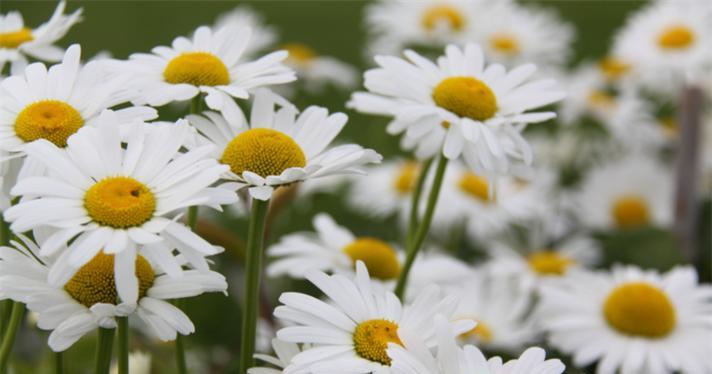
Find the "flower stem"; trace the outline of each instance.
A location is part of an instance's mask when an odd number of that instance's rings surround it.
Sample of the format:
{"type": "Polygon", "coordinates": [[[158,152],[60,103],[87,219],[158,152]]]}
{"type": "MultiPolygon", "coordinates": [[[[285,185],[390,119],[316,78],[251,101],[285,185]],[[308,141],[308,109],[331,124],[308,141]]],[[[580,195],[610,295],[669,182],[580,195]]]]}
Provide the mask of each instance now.
{"type": "Polygon", "coordinates": [[[245,305],[243,315],[240,360],[240,368],[239,373],[244,374],[253,364],[253,358],[255,347],[257,317],[259,306],[259,302],[258,298],[260,286],[262,251],[265,225],[269,202],[256,199],[252,199],[252,203],[247,240],[247,249],[245,267],[245,305]]]}
{"type": "Polygon", "coordinates": [[[65,369],[64,356],[63,352],[56,352],[54,353],[55,363],[55,374],[63,374],[65,373],[65,369]]]}
{"type": "Polygon", "coordinates": [[[119,344],[118,349],[118,374],[129,374],[129,336],[128,317],[117,317],[118,329],[118,340],[119,344]]]}
{"type": "Polygon", "coordinates": [[[441,155],[438,163],[430,193],[428,199],[426,209],[423,217],[413,237],[409,242],[406,248],[406,259],[402,269],[396,286],[395,293],[401,300],[404,298],[404,293],[407,283],[410,270],[420,248],[429,230],[430,226],[438,199],[448,161],[445,157],[441,155]]]}
{"type": "Polygon", "coordinates": [[[18,302],[14,302],[12,307],[10,319],[3,338],[2,344],[0,347],[0,373],[6,373],[10,356],[17,332],[24,315],[24,305],[18,302]]]}
{"type": "Polygon", "coordinates": [[[412,240],[418,226],[419,219],[418,218],[419,208],[422,191],[428,172],[433,160],[432,158],[423,162],[412,197],[410,213],[410,220],[406,238],[406,249],[412,240]]]}
{"type": "MultiPolygon", "coordinates": [[[[177,371],[179,374],[183,374],[187,373],[187,367],[185,355],[185,347],[184,336],[180,334],[177,334],[175,343],[176,355],[176,361],[177,371]]],[[[188,210],[187,220],[188,224],[192,231],[196,232],[198,212],[197,206],[191,206],[188,210]]],[[[175,301],[176,307],[182,310],[185,306],[184,300],[179,299],[175,301]]]]}
{"type": "Polygon", "coordinates": [[[114,333],[114,329],[98,328],[98,341],[96,359],[95,374],[108,374],[110,370],[114,333]]]}

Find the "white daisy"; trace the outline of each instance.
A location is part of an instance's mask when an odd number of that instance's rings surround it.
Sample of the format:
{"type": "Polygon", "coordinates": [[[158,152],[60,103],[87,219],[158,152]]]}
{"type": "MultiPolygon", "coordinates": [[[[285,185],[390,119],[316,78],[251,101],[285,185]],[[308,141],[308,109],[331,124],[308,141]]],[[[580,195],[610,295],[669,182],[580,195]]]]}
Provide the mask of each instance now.
{"type": "MultiPolygon", "coordinates": [[[[311,272],[307,278],[328,297],[329,303],[301,293],[283,293],[279,299],[284,305],[275,308],[275,316],[293,325],[277,331],[277,337],[283,341],[314,344],[313,348],[303,351],[292,358],[294,365],[307,366],[312,373],[389,373],[391,360],[386,351],[389,343],[401,344],[399,334],[403,331],[419,334],[428,344],[433,343],[433,316],[438,313],[447,313],[447,318],[453,312],[455,299],[449,298],[441,299],[436,286],[423,291],[412,304],[403,306],[393,293],[384,291],[372,284],[365,266],[362,262],[358,262],[355,281],[339,274],[329,276],[320,272],[311,272]]],[[[472,329],[474,322],[467,320],[454,322],[452,328],[459,333],[472,329]]]]}
{"type": "MultiPolygon", "coordinates": [[[[285,342],[275,338],[271,340],[271,346],[276,356],[272,356],[264,354],[255,354],[255,358],[276,367],[277,368],[265,367],[253,367],[248,369],[247,374],[281,374],[287,372],[295,374],[309,373],[303,368],[292,366],[290,366],[293,358],[304,349],[299,344],[286,342],[285,342]]],[[[311,346],[307,344],[303,347],[308,350],[311,346]]]]}
{"type": "Polygon", "coordinates": [[[275,188],[312,178],[341,174],[361,173],[360,167],[368,163],[380,162],[382,157],[374,151],[354,144],[348,144],[327,148],[344,126],[348,118],[344,113],[329,114],[325,108],[311,106],[299,114],[292,104],[265,89],[255,95],[249,123],[241,113],[233,120],[211,112],[205,112],[204,116],[192,115],[187,118],[200,133],[198,144],[208,143],[216,145],[212,157],[229,166],[231,170],[224,177],[237,183],[240,188],[249,187],[249,193],[254,199],[269,200],[275,188]]]}
{"type": "Polygon", "coordinates": [[[247,27],[251,29],[250,42],[245,46],[244,55],[248,57],[252,56],[259,52],[267,50],[274,45],[278,38],[278,34],[274,27],[267,24],[263,16],[247,4],[242,4],[227,12],[220,15],[215,22],[215,29],[219,29],[228,26],[247,27]]]}
{"type": "Polygon", "coordinates": [[[438,58],[437,65],[412,51],[404,51],[407,60],[394,57],[377,56],[376,61],[381,67],[365,72],[365,86],[372,93],[355,93],[348,106],[362,112],[395,117],[386,130],[394,134],[405,132],[402,144],[407,149],[414,148],[418,158],[425,159],[441,153],[451,160],[463,154],[466,162],[475,170],[497,173],[506,173],[514,163],[530,163],[532,158],[530,147],[520,133],[527,123],[544,121],[556,117],[554,112],[529,112],[537,108],[559,101],[564,97],[563,92],[553,89],[554,81],[548,80],[528,81],[537,68],[531,64],[523,65],[507,73],[503,65],[493,64],[485,67],[484,58],[480,47],[469,43],[463,50],[451,44],[446,49],[446,55],[438,58]]]}
{"type": "Polygon", "coordinates": [[[182,210],[190,206],[213,204],[217,201],[228,203],[236,201],[236,196],[230,191],[209,188],[227,168],[206,157],[212,147],[202,147],[186,153],[178,152],[191,129],[182,121],[173,126],[137,131],[129,138],[124,149],[118,135],[119,121],[112,112],[106,111],[98,120],[101,124],[99,128],[86,127],[68,139],[67,146],[63,150],[45,139],[28,144],[25,149],[29,158],[41,163],[48,171],[48,175],[23,178],[12,190],[13,195],[24,197],[18,204],[5,211],[5,216],[14,232],[25,232],[31,229],[47,227],[58,229],[41,247],[41,256],[56,255],[67,241],[74,239],[68,250],[62,251],[50,273],[49,284],[60,286],[67,282],[77,271],[100,252],[117,256],[116,273],[120,286],[124,280],[135,285],[134,266],[138,245],[150,246],[152,258],[163,271],[178,276],[181,268],[170,255],[173,248],[177,248],[187,261],[196,268],[203,270],[208,268],[204,255],[217,253],[222,249],[211,245],[182,224],[175,221],[182,210]]]}
{"type": "Polygon", "coordinates": [[[5,63],[10,62],[12,74],[20,74],[28,62],[28,57],[49,62],[55,62],[61,60],[64,50],[53,44],[63,37],[71,27],[81,20],[82,8],[69,15],[63,15],[66,5],[66,1],[60,1],[57,6],[51,18],[45,23],[34,29],[25,26],[22,15],[18,12],[12,11],[4,15],[0,14],[0,72],[4,69],[5,63]]]}
{"type": "Polygon", "coordinates": [[[616,267],[610,272],[575,272],[564,278],[552,279],[543,286],[540,308],[543,326],[548,330],[550,343],[562,351],[573,355],[573,363],[582,367],[598,361],[596,373],[605,374],[623,373],[630,374],[660,374],[678,372],[693,374],[708,373],[712,371],[712,363],[709,359],[712,349],[709,343],[712,339],[712,288],[708,285],[699,285],[694,269],[688,268],[676,268],[664,274],[632,267],[616,267]]]}
{"type": "Polygon", "coordinates": [[[397,213],[401,219],[406,218],[410,208],[412,198],[420,173],[420,165],[413,160],[400,160],[388,161],[376,166],[370,167],[367,171],[367,175],[353,179],[349,192],[348,199],[349,205],[366,215],[383,218],[397,213]]]}
{"type": "Polygon", "coordinates": [[[342,89],[353,89],[357,85],[358,77],[356,69],[352,66],[336,58],[319,54],[308,45],[301,43],[287,43],[280,47],[289,53],[289,57],[285,60],[285,64],[294,70],[299,78],[299,82],[304,85],[305,90],[309,92],[316,93],[320,92],[328,85],[332,85],[337,88],[342,89]]]}
{"type": "MultiPolygon", "coordinates": [[[[113,254],[98,253],[92,258],[62,287],[48,283],[49,268],[54,264],[52,258],[42,257],[38,246],[25,237],[21,237],[25,246],[14,241],[14,248],[0,246],[0,297],[12,299],[26,304],[29,310],[38,313],[38,327],[45,330],[52,330],[48,343],[53,351],[64,351],[86,334],[98,328],[117,328],[115,317],[135,315],[150,327],[150,332],[162,340],[175,340],[177,333],[184,335],[194,332],[194,326],[186,315],[166,300],[196,296],[205,292],[226,292],[227,284],[223,276],[209,270],[185,270],[181,278],[171,277],[164,274],[144,257],[139,255],[135,257],[132,267],[138,282],[133,285],[134,301],[127,301],[122,297],[120,280],[114,275],[115,258],[113,254]]],[[[40,236],[40,243],[45,244],[52,239],[40,236]]]]}

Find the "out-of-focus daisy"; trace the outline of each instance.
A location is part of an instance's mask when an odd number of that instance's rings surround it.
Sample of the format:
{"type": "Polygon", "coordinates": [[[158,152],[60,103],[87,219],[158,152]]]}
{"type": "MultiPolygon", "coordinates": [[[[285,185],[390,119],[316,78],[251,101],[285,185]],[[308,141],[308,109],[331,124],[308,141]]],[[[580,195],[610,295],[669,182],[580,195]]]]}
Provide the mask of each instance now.
{"type": "MultiPolygon", "coordinates": [[[[437,287],[431,287],[420,294],[412,304],[403,306],[394,293],[384,291],[372,284],[364,264],[358,261],[355,280],[339,274],[329,276],[320,272],[311,272],[307,278],[329,298],[327,303],[314,297],[299,293],[283,293],[279,299],[284,305],[275,308],[275,316],[293,325],[279,330],[276,335],[281,341],[316,344],[313,348],[304,351],[293,357],[292,362],[296,365],[308,367],[311,372],[388,373],[391,360],[386,351],[390,343],[402,344],[398,336],[404,331],[419,335],[427,344],[434,343],[433,316],[441,312],[449,318],[454,308],[455,300],[449,297],[441,299],[437,287]]],[[[471,320],[453,322],[452,328],[459,333],[470,330],[474,324],[471,320]]]]}
{"type": "Polygon", "coordinates": [[[410,301],[414,300],[421,292],[432,285],[436,285],[445,291],[457,287],[472,277],[474,271],[468,264],[457,258],[447,254],[436,248],[426,248],[419,254],[414,262],[411,270],[413,274],[418,274],[409,279],[405,296],[405,300],[410,301]]]}
{"type": "MultiPolygon", "coordinates": [[[[128,101],[130,92],[125,89],[126,82],[121,79],[109,79],[98,62],[91,62],[82,66],[80,62],[81,49],[79,45],[73,45],[67,49],[62,62],[47,69],[43,63],[34,63],[26,67],[23,74],[9,77],[2,81],[0,93],[0,149],[16,156],[24,153],[24,148],[33,141],[43,139],[52,143],[58,147],[65,147],[69,137],[83,127],[98,126],[101,111],[128,101]]],[[[128,107],[114,112],[122,125],[137,120],[150,120],[157,116],[156,110],[148,107],[128,107]]]]}
{"type": "Polygon", "coordinates": [[[421,159],[428,158],[441,153],[451,160],[463,154],[470,167],[481,172],[506,173],[513,163],[530,163],[532,158],[531,149],[520,133],[527,123],[540,122],[556,117],[554,112],[531,112],[537,108],[559,101],[564,97],[564,93],[553,88],[554,80],[530,80],[536,69],[532,64],[522,65],[507,73],[503,65],[495,64],[485,66],[484,57],[479,46],[469,43],[463,50],[451,44],[446,49],[446,54],[438,58],[437,65],[412,51],[405,51],[406,60],[395,57],[377,56],[376,61],[380,67],[365,72],[365,86],[372,93],[355,93],[348,106],[362,112],[395,117],[388,127],[388,132],[395,134],[405,132],[402,145],[408,149],[415,148],[416,155],[421,159]]]}
{"type": "Polygon", "coordinates": [[[140,53],[131,55],[128,61],[119,62],[115,67],[131,78],[132,85],[139,91],[135,103],[159,106],[172,102],[188,100],[205,93],[205,102],[209,108],[220,111],[226,116],[232,118],[239,115],[239,109],[233,98],[247,99],[252,91],[260,87],[290,82],[296,79],[294,72],[282,64],[287,55],[285,51],[274,52],[252,61],[245,61],[243,54],[251,41],[251,31],[249,27],[228,25],[214,31],[206,26],[199,27],[195,32],[192,39],[181,37],[174,39],[171,47],[161,46],[153,48],[152,54],[140,53]]]}
{"type": "Polygon", "coordinates": [[[284,236],[278,243],[270,247],[267,251],[268,255],[275,258],[267,269],[267,274],[271,276],[278,276],[284,274],[297,278],[303,278],[312,271],[317,270],[332,273],[344,273],[353,275],[357,261],[363,261],[371,277],[382,281],[395,280],[400,275],[401,264],[398,251],[390,244],[382,240],[371,237],[357,237],[346,228],[337,224],[329,215],[321,213],[314,218],[313,223],[316,233],[297,233],[284,236]]]}
{"type": "Polygon", "coordinates": [[[0,14],[0,73],[4,69],[5,63],[10,62],[12,74],[20,74],[28,62],[28,57],[48,62],[60,61],[65,50],[53,44],[63,37],[72,26],[81,20],[82,8],[69,15],[63,15],[66,5],[66,1],[60,1],[57,6],[51,18],[45,23],[34,29],[25,26],[22,15],[18,12],[12,11],[4,15],[0,14]]]}
{"type": "Polygon", "coordinates": [[[215,29],[219,29],[228,26],[247,27],[251,29],[250,41],[245,47],[244,56],[250,57],[259,52],[266,51],[277,41],[278,37],[277,32],[274,27],[267,24],[263,16],[248,5],[243,4],[236,7],[232,10],[221,15],[217,19],[215,23],[215,29]]]}
{"type": "MultiPolygon", "coordinates": [[[[175,247],[190,264],[199,269],[208,269],[204,255],[219,253],[220,249],[211,245],[183,224],[175,221],[176,216],[189,206],[205,205],[224,199],[226,204],[237,200],[233,192],[209,188],[228,168],[205,156],[211,151],[211,147],[203,147],[184,153],[179,152],[191,128],[183,121],[171,126],[137,131],[128,139],[125,150],[118,135],[120,123],[111,111],[106,111],[99,119],[101,126],[97,128],[83,128],[68,140],[67,147],[63,149],[46,140],[38,140],[26,146],[27,156],[42,164],[49,171],[46,176],[28,177],[19,181],[12,191],[13,195],[24,197],[18,204],[5,211],[5,219],[9,221],[14,232],[25,232],[31,229],[49,227],[57,230],[41,246],[41,256],[50,256],[60,253],[60,249],[67,241],[74,239],[68,250],[62,251],[50,273],[49,283],[60,286],[100,253],[116,257],[116,274],[119,284],[136,285],[137,279],[133,276],[138,245],[150,246],[160,268],[175,275],[181,269],[169,255],[175,247]]],[[[122,298],[127,302],[133,301],[128,296],[122,298]]]]}
{"type": "Polygon", "coordinates": [[[542,297],[539,311],[543,317],[541,322],[549,334],[550,343],[562,351],[573,355],[573,362],[581,368],[598,361],[597,374],[632,373],[707,373],[712,371],[712,363],[709,359],[712,349],[708,343],[712,337],[712,288],[708,285],[699,285],[695,271],[690,268],[676,268],[664,274],[631,267],[616,267],[609,273],[574,272],[567,277],[549,280],[542,288],[542,297]]]}
{"type": "MultiPolygon", "coordinates": [[[[140,351],[134,351],[129,354],[129,366],[132,374],[151,374],[151,362],[152,358],[150,354],[140,351]]],[[[118,363],[112,366],[110,374],[119,374],[118,367],[118,363]]]]}
{"type": "Polygon", "coordinates": [[[582,222],[590,227],[600,229],[632,229],[647,226],[666,226],[671,223],[673,215],[673,176],[670,170],[657,162],[649,156],[641,154],[631,154],[624,157],[594,168],[587,175],[577,196],[579,208],[577,211],[582,222]]]}
{"type": "Polygon", "coordinates": [[[285,64],[294,70],[299,78],[299,82],[303,84],[305,89],[310,92],[317,92],[323,89],[326,85],[331,84],[340,89],[351,89],[355,88],[358,79],[358,75],[354,67],[336,58],[317,54],[317,52],[308,45],[301,43],[289,43],[282,45],[282,49],[287,51],[289,55],[285,62],[285,64]]]}
{"type": "Polygon", "coordinates": [[[229,166],[230,170],[224,178],[236,181],[240,188],[249,187],[249,192],[252,197],[262,200],[269,200],[275,188],[312,178],[340,174],[360,173],[360,167],[368,163],[380,162],[381,156],[374,151],[354,144],[348,144],[327,148],[342,129],[348,118],[344,113],[329,114],[325,108],[310,106],[300,114],[292,104],[267,90],[257,93],[254,100],[249,123],[240,111],[234,121],[215,113],[205,112],[204,116],[192,115],[187,118],[202,134],[197,141],[199,145],[205,142],[216,145],[212,157],[229,166]]]}
{"type": "MultiPolygon", "coordinates": [[[[98,328],[116,328],[115,317],[135,315],[150,327],[150,331],[161,340],[175,340],[177,332],[184,335],[194,332],[194,326],[186,315],[166,300],[196,296],[205,292],[225,292],[227,285],[224,276],[209,270],[185,270],[182,277],[171,277],[164,274],[144,257],[139,255],[133,258],[131,267],[137,279],[128,292],[134,294],[134,300],[123,299],[121,280],[115,276],[114,270],[120,260],[115,259],[114,254],[97,253],[77,271],[65,285],[59,286],[47,283],[49,269],[53,264],[52,258],[39,257],[39,247],[31,241],[23,237],[24,245],[14,243],[15,248],[0,247],[0,296],[25,303],[29,310],[39,313],[38,328],[52,330],[48,344],[55,351],[64,351],[84,335],[98,328]],[[36,258],[41,258],[43,263],[38,262],[36,258]]],[[[40,243],[45,245],[50,238],[43,238],[40,243]]]]}
{"type": "Polygon", "coordinates": [[[420,173],[420,166],[417,162],[410,160],[389,161],[369,168],[366,176],[353,179],[349,193],[349,203],[357,210],[365,214],[377,217],[385,217],[397,213],[404,217],[410,210],[411,198],[417,183],[420,173]]]}
{"type": "MultiPolygon", "coordinates": [[[[248,374],[280,374],[284,373],[286,368],[289,367],[289,372],[294,374],[307,373],[303,368],[298,368],[294,366],[290,367],[293,357],[300,353],[303,349],[299,344],[282,341],[276,338],[271,340],[271,347],[275,354],[274,356],[263,354],[255,354],[255,358],[271,365],[275,366],[275,368],[267,367],[253,367],[248,369],[248,374]]],[[[308,349],[311,346],[307,344],[303,345],[308,349]]]]}

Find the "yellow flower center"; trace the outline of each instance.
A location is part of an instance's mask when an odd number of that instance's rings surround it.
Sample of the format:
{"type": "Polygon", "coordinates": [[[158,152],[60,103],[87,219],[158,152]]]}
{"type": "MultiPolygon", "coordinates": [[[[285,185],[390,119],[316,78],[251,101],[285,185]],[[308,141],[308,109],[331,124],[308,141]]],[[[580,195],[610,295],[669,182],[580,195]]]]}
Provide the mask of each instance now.
{"type": "Polygon", "coordinates": [[[594,90],[590,92],[588,98],[588,102],[592,107],[606,110],[612,108],[616,103],[615,98],[610,94],[604,91],[598,90],[594,90]]]}
{"type": "Polygon", "coordinates": [[[459,31],[463,29],[466,22],[465,18],[459,10],[451,6],[442,4],[444,5],[436,5],[427,9],[422,16],[421,21],[422,26],[427,30],[430,31],[434,30],[439,24],[447,24],[450,29],[455,31],[459,31]]]}
{"type": "Polygon", "coordinates": [[[466,117],[480,121],[486,120],[494,116],[497,111],[497,100],[495,95],[491,89],[484,82],[472,77],[449,77],[440,82],[435,88],[432,95],[434,102],[439,106],[462,117],[466,117]]]}
{"type": "Polygon", "coordinates": [[[18,47],[22,44],[33,40],[32,30],[28,28],[21,28],[20,30],[9,32],[4,33],[0,33],[0,48],[4,48],[13,49],[18,47]]]}
{"type": "Polygon", "coordinates": [[[141,225],[152,218],[156,208],[156,203],[154,195],[150,189],[139,181],[129,177],[108,177],[94,184],[85,194],[84,205],[93,221],[105,226],[124,229],[141,225]]]}
{"type": "Polygon", "coordinates": [[[393,279],[399,276],[400,272],[400,263],[397,256],[397,252],[392,247],[382,240],[366,237],[356,239],[342,250],[352,259],[354,266],[358,260],[362,261],[367,268],[371,277],[383,280],[393,279]]]}
{"type": "Polygon", "coordinates": [[[569,266],[573,265],[575,261],[569,257],[552,250],[542,250],[529,255],[527,259],[530,268],[540,275],[564,275],[569,266]]]}
{"type": "Polygon", "coordinates": [[[394,343],[402,345],[397,333],[398,325],[391,321],[383,319],[372,319],[358,324],[353,334],[354,349],[359,356],[368,360],[390,366],[391,360],[386,351],[388,347],[388,343],[394,343]]]}
{"type": "Polygon", "coordinates": [[[17,136],[26,142],[31,142],[40,139],[45,139],[53,143],[59,147],[65,147],[67,143],[67,139],[76,132],[83,126],[84,121],[80,114],[75,108],[64,102],[56,100],[43,100],[31,104],[27,106],[20,112],[15,121],[14,129],[17,136]]]}
{"type": "Polygon", "coordinates": [[[458,184],[460,189],[467,194],[484,202],[490,202],[489,189],[489,185],[487,179],[483,177],[476,174],[470,172],[466,172],[460,179],[458,184]]]}
{"type": "Polygon", "coordinates": [[[678,50],[688,48],[695,40],[695,34],[690,28],[684,25],[675,25],[666,28],[658,37],[658,44],[661,48],[671,50],[678,50]]]}
{"type": "Polygon", "coordinates": [[[293,62],[300,65],[309,65],[317,56],[316,52],[313,49],[306,45],[301,43],[289,43],[282,46],[282,49],[288,51],[289,55],[288,59],[293,62]]]}
{"type": "Polygon", "coordinates": [[[230,77],[228,69],[222,61],[213,54],[205,52],[192,52],[188,53],[184,53],[172,59],[167,65],[163,73],[166,82],[174,84],[179,84],[183,83],[198,86],[211,86],[226,85],[230,83],[230,77]]]}
{"type": "Polygon", "coordinates": [[[665,117],[659,119],[662,126],[664,132],[667,137],[674,138],[679,135],[679,124],[675,117],[665,117]]]}
{"type": "Polygon", "coordinates": [[[675,328],[676,322],[675,308],[666,294],[656,286],[643,282],[630,282],[617,287],[608,296],[604,304],[603,313],[609,325],[624,334],[649,338],[661,338],[666,336],[675,328]]]}
{"type": "Polygon", "coordinates": [[[612,210],[612,215],[617,226],[622,229],[627,229],[647,225],[650,221],[650,212],[647,202],[641,197],[634,195],[627,195],[619,198],[613,203],[612,210]]]}
{"type": "Polygon", "coordinates": [[[393,186],[396,191],[399,195],[408,195],[414,190],[419,173],[419,168],[417,163],[412,161],[403,164],[397,174],[396,178],[394,179],[393,186]]]}
{"type": "Polygon", "coordinates": [[[264,177],[271,175],[279,175],[285,170],[292,167],[304,167],[306,163],[306,158],[300,146],[290,137],[278,131],[264,128],[256,128],[245,131],[233,139],[226,147],[221,158],[221,162],[230,166],[232,172],[240,176],[245,171],[250,171],[264,177]]]}
{"type": "MultiPolygon", "coordinates": [[[[90,261],[79,269],[79,270],[69,281],[64,287],[65,291],[73,298],[80,303],[89,308],[97,303],[116,304],[120,302],[116,287],[114,271],[114,255],[108,255],[101,252],[90,261]]],[[[139,285],[139,299],[145,296],[148,289],[152,287],[155,277],[155,273],[148,261],[142,255],[137,255],[135,265],[135,272],[139,285]]]]}
{"type": "Polygon", "coordinates": [[[479,341],[485,343],[490,343],[493,339],[493,333],[489,325],[480,320],[476,320],[478,324],[474,328],[462,334],[461,336],[467,338],[475,338],[479,341]]]}
{"type": "Polygon", "coordinates": [[[504,54],[511,55],[518,53],[520,49],[519,43],[517,39],[514,35],[506,33],[500,33],[492,36],[489,41],[492,48],[497,51],[504,54]]]}
{"type": "Polygon", "coordinates": [[[603,59],[599,63],[599,69],[607,79],[612,80],[616,80],[629,72],[631,68],[630,64],[629,64],[618,58],[609,56],[603,59]]]}

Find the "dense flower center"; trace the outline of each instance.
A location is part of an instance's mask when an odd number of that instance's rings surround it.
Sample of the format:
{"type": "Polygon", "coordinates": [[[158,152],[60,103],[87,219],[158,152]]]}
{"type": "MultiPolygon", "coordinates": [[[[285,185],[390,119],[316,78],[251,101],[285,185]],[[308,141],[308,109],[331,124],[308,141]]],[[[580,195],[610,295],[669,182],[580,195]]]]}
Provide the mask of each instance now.
{"type": "Polygon", "coordinates": [[[590,107],[606,110],[613,108],[615,106],[616,102],[615,98],[610,94],[604,91],[600,90],[592,90],[588,96],[588,103],[592,106],[590,107]]]}
{"type": "Polygon", "coordinates": [[[603,313],[608,323],[614,328],[623,334],[653,338],[660,338],[669,334],[674,328],[676,324],[676,315],[674,307],[667,295],[657,287],[643,282],[630,282],[617,287],[608,296],[604,304],[603,313]]]}
{"type": "Polygon", "coordinates": [[[551,250],[543,250],[530,254],[527,259],[530,268],[540,275],[563,275],[569,266],[575,263],[575,261],[567,256],[551,250]]]}
{"type": "Polygon", "coordinates": [[[612,210],[612,215],[617,226],[622,229],[626,229],[643,226],[647,225],[650,221],[650,211],[646,200],[639,196],[635,195],[627,195],[619,198],[613,203],[612,210]]]}
{"type": "Polygon", "coordinates": [[[67,143],[67,139],[82,127],[85,122],[78,111],[67,103],[56,100],[43,100],[31,104],[25,107],[18,115],[15,121],[14,129],[17,136],[26,142],[30,142],[40,139],[45,139],[53,143],[59,147],[65,147],[67,143]]]}
{"type": "Polygon", "coordinates": [[[501,53],[510,55],[515,54],[520,51],[520,46],[518,40],[514,35],[506,33],[500,33],[492,36],[489,41],[492,48],[497,51],[501,53]]]}
{"type": "Polygon", "coordinates": [[[315,59],[317,55],[315,51],[307,45],[299,43],[289,43],[282,46],[284,50],[288,51],[289,54],[288,59],[293,62],[300,65],[308,65],[315,59]]]}
{"type": "MultiPolygon", "coordinates": [[[[79,269],[79,270],[69,281],[64,288],[69,295],[80,303],[89,308],[97,303],[116,304],[120,302],[116,287],[114,271],[114,255],[108,255],[101,252],[90,261],[79,269]]],[[[135,263],[135,272],[139,285],[139,299],[145,296],[148,289],[152,287],[155,277],[155,273],[148,261],[142,255],[137,255],[135,263]]]]}
{"type": "Polygon", "coordinates": [[[444,24],[448,26],[451,30],[458,31],[462,30],[465,25],[465,18],[458,9],[448,5],[436,5],[429,8],[422,14],[421,23],[426,30],[432,31],[439,25],[444,24]]]}
{"type": "Polygon", "coordinates": [[[407,162],[401,166],[393,182],[393,186],[396,191],[399,195],[407,195],[411,193],[414,189],[416,184],[419,173],[419,168],[417,163],[413,162],[407,162]]]}
{"type": "Polygon", "coordinates": [[[156,208],[156,201],[154,195],[149,188],[140,182],[130,177],[108,177],[94,184],[85,194],[84,205],[92,219],[101,225],[124,229],[141,225],[152,218],[156,208]]]}
{"type": "Polygon", "coordinates": [[[221,158],[221,162],[230,166],[232,172],[240,176],[245,171],[249,171],[264,177],[271,175],[279,175],[285,170],[292,167],[304,167],[306,163],[306,158],[300,146],[290,137],[278,131],[264,128],[255,128],[244,132],[233,139],[226,147],[221,158]]]}
{"type": "Polygon", "coordinates": [[[695,40],[695,36],[692,30],[688,27],[684,25],[675,25],[667,28],[658,36],[658,45],[664,49],[675,50],[684,49],[690,46],[695,40]]]}
{"type": "Polygon", "coordinates": [[[477,325],[472,329],[462,334],[465,338],[473,337],[480,341],[484,343],[490,343],[493,339],[493,333],[491,329],[487,324],[480,320],[477,320],[477,325]]]}
{"type": "Polygon", "coordinates": [[[0,33],[0,48],[4,48],[13,49],[18,47],[25,42],[32,41],[34,38],[32,34],[32,30],[28,28],[22,28],[13,32],[0,33]]]}
{"type": "Polygon", "coordinates": [[[607,79],[611,80],[615,80],[623,76],[629,72],[631,68],[630,64],[629,64],[618,58],[612,57],[606,57],[599,62],[599,69],[607,79]]]}
{"type": "Polygon", "coordinates": [[[399,276],[400,272],[400,264],[395,250],[385,242],[378,239],[365,237],[359,238],[345,247],[343,251],[352,259],[354,264],[360,260],[365,264],[371,277],[383,280],[393,279],[399,276]]]}
{"type": "Polygon", "coordinates": [[[491,89],[484,82],[472,77],[449,77],[440,82],[435,88],[432,94],[434,102],[439,106],[462,117],[466,117],[480,121],[486,120],[494,116],[497,111],[497,100],[495,95],[491,89]]]}
{"type": "Polygon", "coordinates": [[[359,356],[365,359],[387,365],[391,365],[391,360],[386,351],[388,347],[388,343],[394,343],[402,345],[397,333],[398,325],[391,321],[383,319],[373,319],[359,323],[354,331],[353,336],[354,349],[359,356]]]}
{"type": "Polygon", "coordinates": [[[486,178],[476,174],[470,172],[466,172],[460,179],[458,185],[461,190],[467,194],[484,202],[490,202],[489,187],[488,182],[486,178]]]}
{"type": "Polygon", "coordinates": [[[209,86],[226,85],[230,83],[230,77],[228,69],[220,59],[211,53],[203,52],[192,52],[188,53],[184,53],[172,59],[167,65],[163,73],[166,82],[174,84],[179,84],[183,83],[198,86],[209,86]]]}

